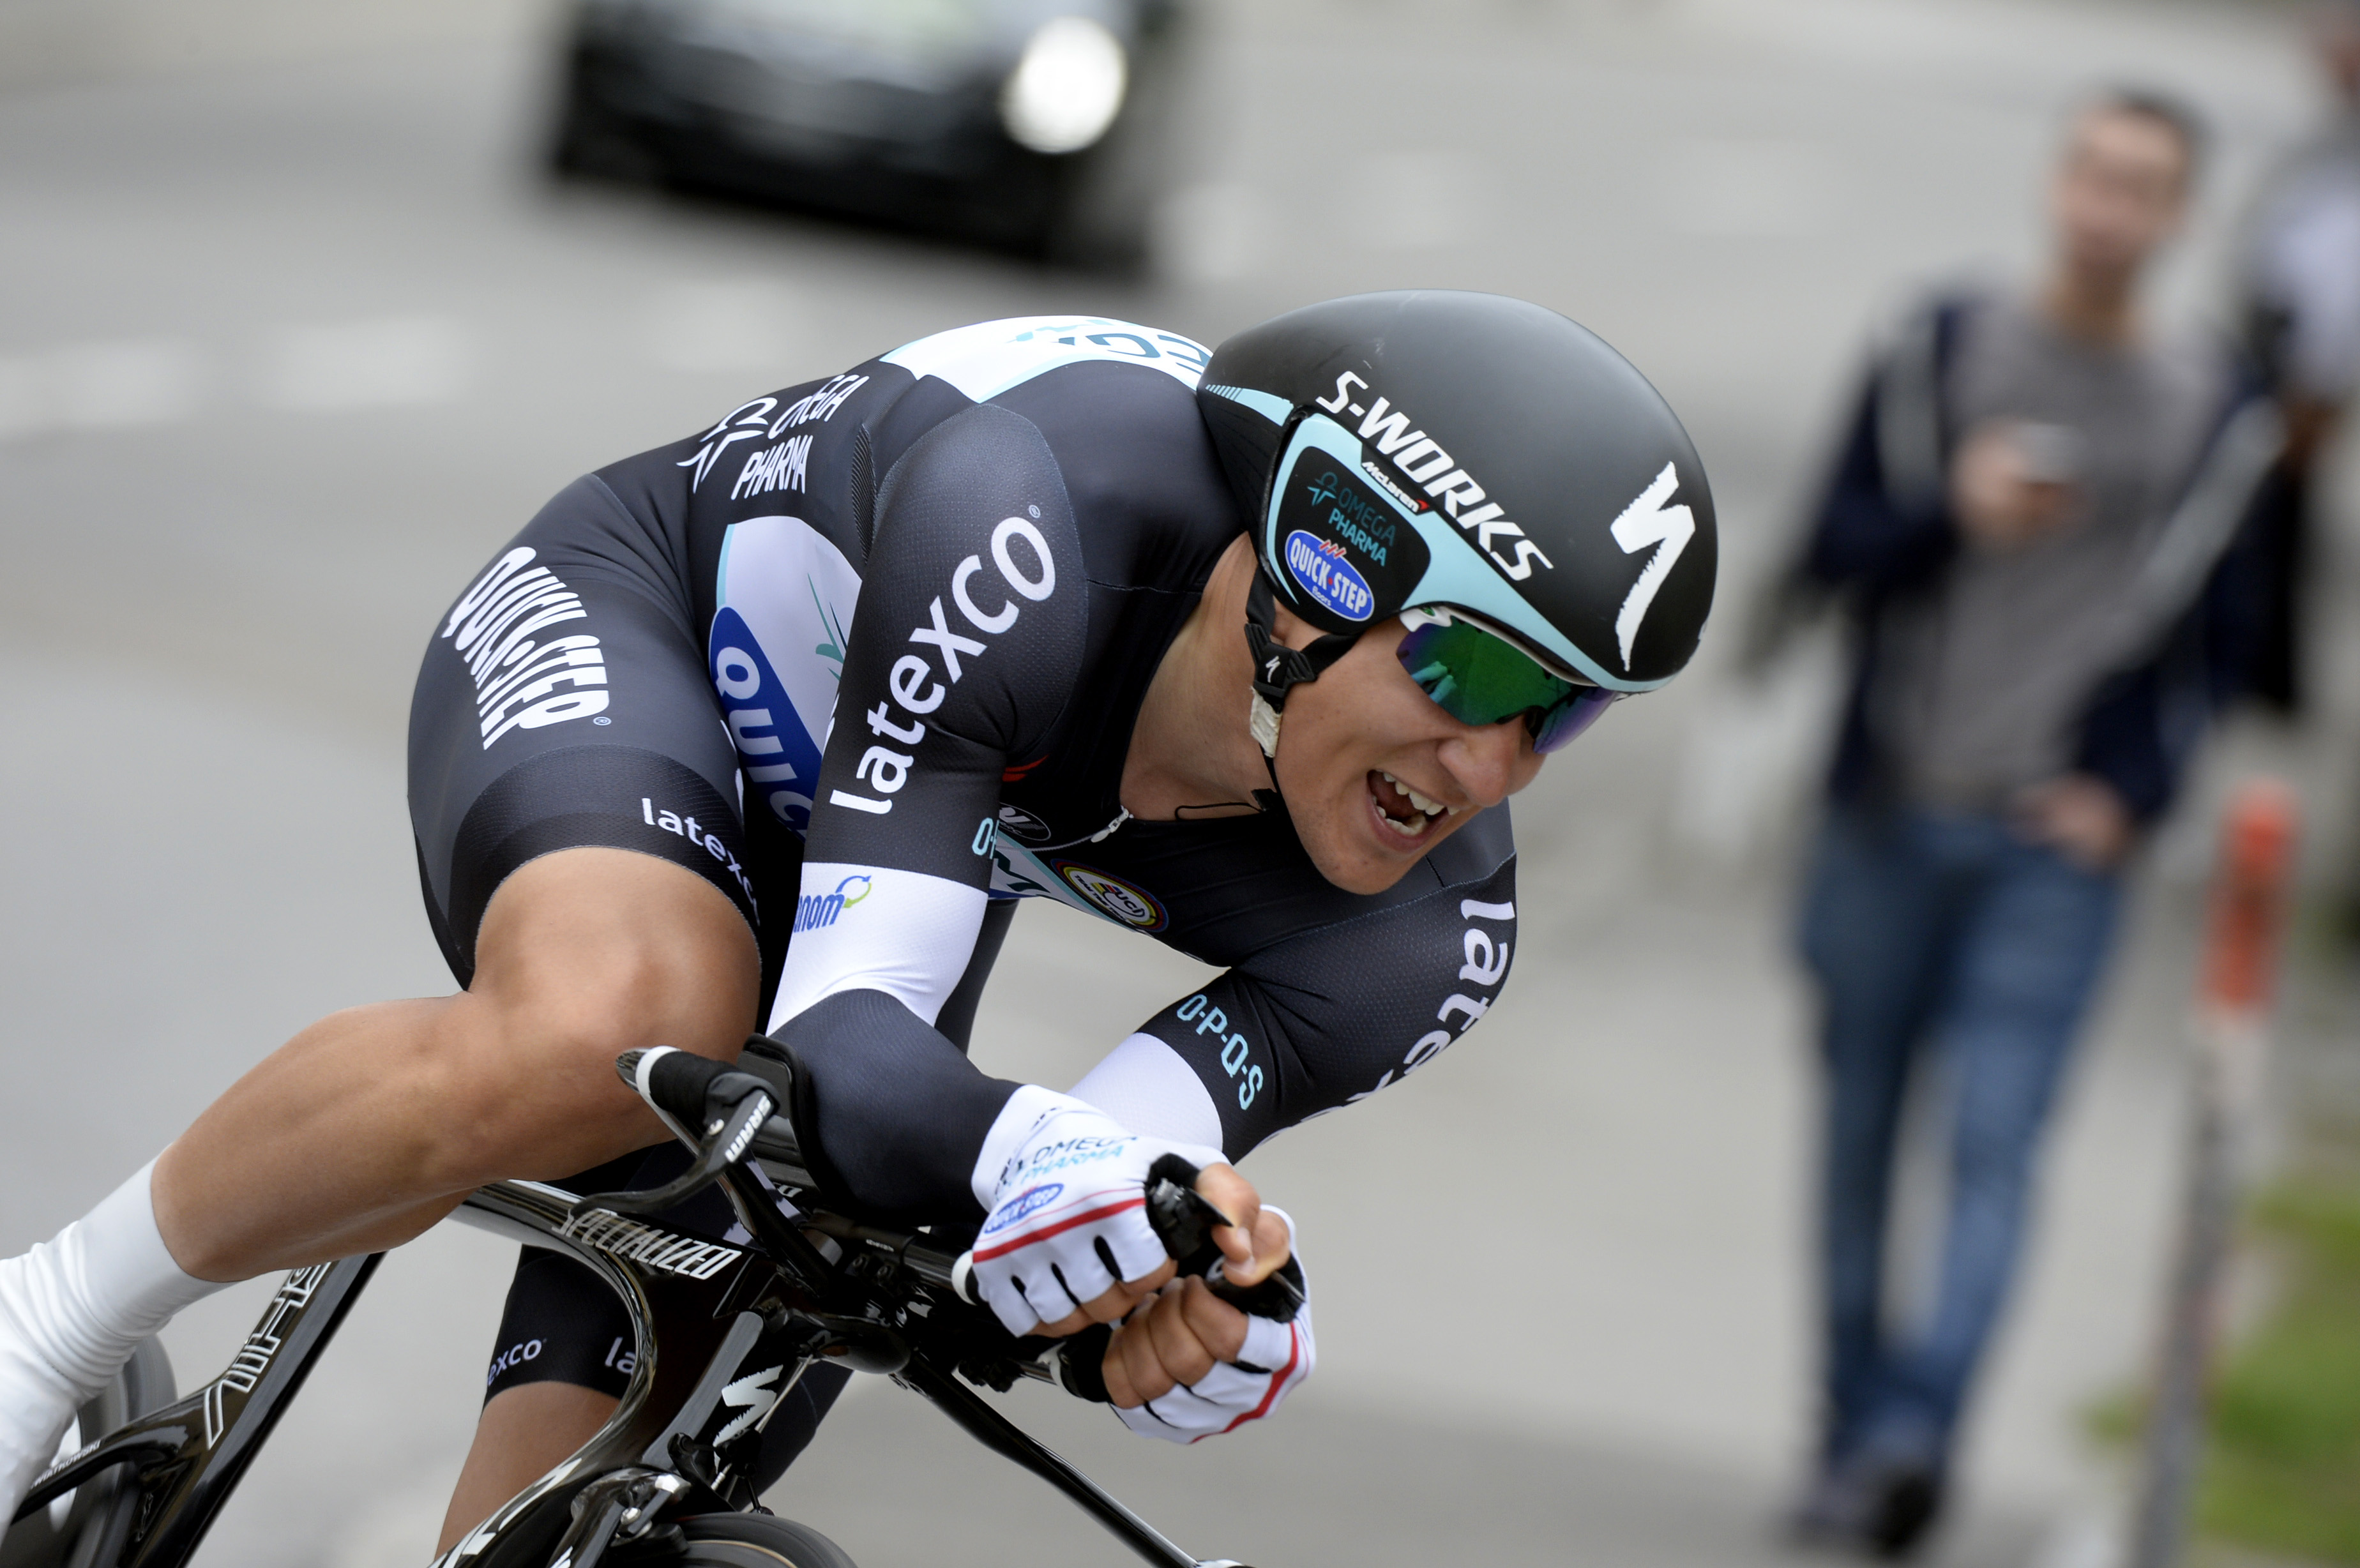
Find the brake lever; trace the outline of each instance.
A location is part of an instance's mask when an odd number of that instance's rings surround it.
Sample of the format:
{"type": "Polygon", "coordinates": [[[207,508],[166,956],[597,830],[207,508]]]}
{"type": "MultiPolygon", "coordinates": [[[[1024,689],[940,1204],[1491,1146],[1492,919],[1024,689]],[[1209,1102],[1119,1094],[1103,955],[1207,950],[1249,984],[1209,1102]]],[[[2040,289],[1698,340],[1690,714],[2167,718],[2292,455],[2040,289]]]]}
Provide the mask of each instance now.
{"type": "Polygon", "coordinates": [[[673,1181],[655,1189],[589,1195],[576,1201],[570,1211],[574,1216],[595,1210],[628,1215],[650,1216],[676,1205],[715,1181],[744,1154],[777,1107],[767,1092],[758,1091],[745,1096],[702,1146],[688,1170],[673,1181]]]}
{"type": "Polygon", "coordinates": [[[1182,1273],[1206,1273],[1221,1254],[1211,1237],[1212,1230],[1230,1225],[1228,1216],[1193,1188],[1194,1172],[1184,1181],[1164,1169],[1167,1161],[1177,1166],[1186,1163],[1175,1156],[1164,1156],[1152,1171],[1146,1194],[1150,1224],[1169,1252],[1180,1263],[1182,1273]]]}
{"type": "Polygon", "coordinates": [[[1176,1154],[1164,1154],[1151,1166],[1146,1194],[1149,1223],[1176,1261],[1179,1274],[1202,1276],[1216,1296],[1242,1311],[1277,1322],[1291,1322],[1306,1302],[1299,1270],[1291,1260],[1252,1286],[1241,1286],[1225,1277],[1224,1256],[1211,1237],[1214,1229],[1230,1225],[1230,1219],[1193,1187],[1199,1170],[1176,1154]]]}

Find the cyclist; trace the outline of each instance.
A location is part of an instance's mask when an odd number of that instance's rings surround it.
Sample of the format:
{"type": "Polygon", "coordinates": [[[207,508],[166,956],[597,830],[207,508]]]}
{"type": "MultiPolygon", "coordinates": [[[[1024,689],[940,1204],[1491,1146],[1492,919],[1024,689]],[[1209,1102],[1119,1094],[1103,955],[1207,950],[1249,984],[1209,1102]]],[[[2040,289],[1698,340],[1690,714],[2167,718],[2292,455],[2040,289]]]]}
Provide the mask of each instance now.
{"type": "MultiPolygon", "coordinates": [[[[1660,686],[1689,659],[1710,604],[1716,561],[1711,501],[1691,445],[1655,390],[1612,350],[1560,315],[1497,296],[1424,291],[1341,299],[1279,317],[1207,352],[1181,335],[1097,318],[999,321],[925,338],[829,379],[748,401],[693,439],[606,467],[564,489],[459,597],[429,644],[411,713],[410,798],[427,908],[462,992],[350,1010],[313,1025],[238,1082],[155,1162],[52,1241],[0,1266],[0,1460],[12,1500],[49,1456],[73,1409],[147,1334],[219,1280],[399,1245],[488,1180],[587,1176],[661,1136],[610,1066],[624,1049],[666,1043],[726,1060],[760,1026],[795,1059],[797,1130],[825,1193],[851,1212],[979,1228],[970,1287],[1016,1333],[1113,1327],[1099,1361],[1110,1401],[1132,1429],[1189,1440],[1267,1413],[1312,1367],[1310,1321],[1251,1321],[1171,1269],[1138,1202],[1149,1163],[1175,1150],[1201,1168],[1230,1277],[1249,1284],[1293,1262],[1292,1225],[1228,1164],[1278,1129],[1376,1091],[1433,1059],[1497,1000],[1514,943],[1513,850],[1503,801],[1619,696],[1660,686]],[[1049,898],[1133,927],[1224,972],[1142,1025],[1066,1094],[987,1077],[963,1053],[982,982],[1021,897],[1049,898]]],[[[596,1429],[625,1374],[603,1290],[575,1265],[529,1253],[512,1289],[503,1353],[452,1518],[463,1529],[596,1429]]],[[[815,1385],[799,1419],[805,1437],[832,1388],[815,1385]]]]}

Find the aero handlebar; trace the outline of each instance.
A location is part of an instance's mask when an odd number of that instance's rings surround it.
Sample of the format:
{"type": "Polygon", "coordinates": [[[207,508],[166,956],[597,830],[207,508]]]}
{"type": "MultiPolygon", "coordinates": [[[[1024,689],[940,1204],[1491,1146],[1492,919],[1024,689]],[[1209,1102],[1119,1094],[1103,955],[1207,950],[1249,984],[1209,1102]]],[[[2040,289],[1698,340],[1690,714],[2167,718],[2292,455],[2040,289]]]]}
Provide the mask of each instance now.
{"type": "MultiPolygon", "coordinates": [[[[665,1046],[625,1052],[617,1062],[617,1071],[701,1156],[683,1176],[656,1191],[584,1199],[582,1206],[648,1214],[678,1203],[750,1152],[797,1187],[814,1188],[795,1129],[784,1111],[792,1094],[792,1066],[770,1042],[756,1037],[737,1066],[665,1046]]],[[[1299,1269],[1291,1265],[1248,1289],[1221,1278],[1221,1255],[1211,1233],[1230,1222],[1195,1189],[1200,1170],[1178,1155],[1166,1154],[1151,1166],[1147,1186],[1149,1222],[1183,1274],[1204,1276],[1217,1293],[1240,1309],[1281,1323],[1293,1319],[1304,1302],[1299,1269]]],[[[834,1214],[805,1215],[806,1227],[842,1241],[856,1241],[884,1249],[924,1280],[973,1301],[965,1258],[944,1252],[919,1234],[851,1221],[834,1214]]]]}

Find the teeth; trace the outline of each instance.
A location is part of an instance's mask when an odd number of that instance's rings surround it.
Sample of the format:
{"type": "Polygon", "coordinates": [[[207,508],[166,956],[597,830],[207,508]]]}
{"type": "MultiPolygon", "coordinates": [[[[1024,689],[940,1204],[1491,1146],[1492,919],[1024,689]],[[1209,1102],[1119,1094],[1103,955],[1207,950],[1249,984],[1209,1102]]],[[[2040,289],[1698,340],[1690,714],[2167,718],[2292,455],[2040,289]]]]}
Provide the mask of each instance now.
{"type": "Polygon", "coordinates": [[[1381,776],[1406,797],[1416,810],[1430,817],[1447,812],[1455,814],[1457,808],[1445,806],[1426,797],[1391,774],[1381,771],[1381,776]]]}

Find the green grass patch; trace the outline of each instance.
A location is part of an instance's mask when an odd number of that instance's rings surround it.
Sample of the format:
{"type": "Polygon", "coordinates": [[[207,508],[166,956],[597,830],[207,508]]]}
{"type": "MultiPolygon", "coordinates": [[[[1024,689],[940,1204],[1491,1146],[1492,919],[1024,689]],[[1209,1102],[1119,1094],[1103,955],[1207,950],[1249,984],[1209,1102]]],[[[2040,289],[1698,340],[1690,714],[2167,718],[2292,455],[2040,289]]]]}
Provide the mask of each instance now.
{"type": "Polygon", "coordinates": [[[2198,1508],[2198,1528],[2204,1535],[2282,1555],[2360,1566],[2360,1177],[2297,1179],[2272,1191],[2256,1206],[2255,1223],[2286,1259],[2283,1294],[2258,1330],[2236,1348],[2215,1387],[2210,1445],[2198,1508]]]}

